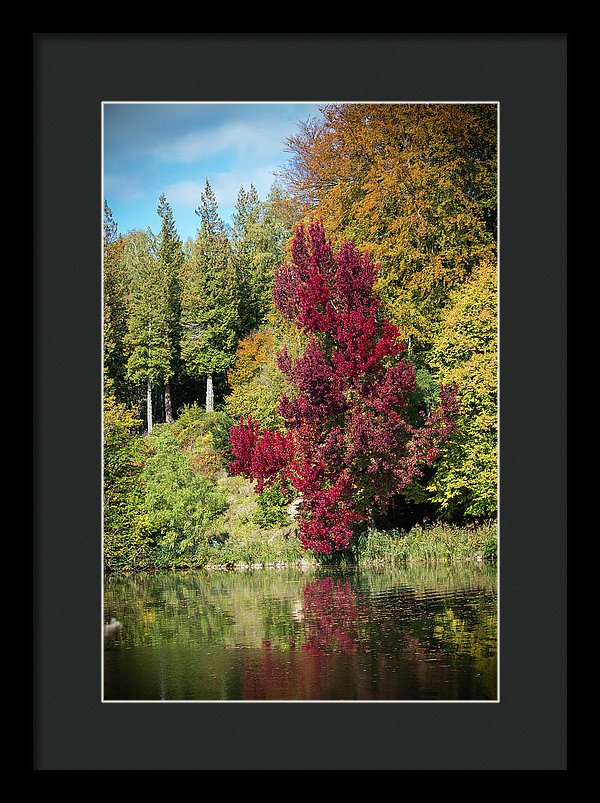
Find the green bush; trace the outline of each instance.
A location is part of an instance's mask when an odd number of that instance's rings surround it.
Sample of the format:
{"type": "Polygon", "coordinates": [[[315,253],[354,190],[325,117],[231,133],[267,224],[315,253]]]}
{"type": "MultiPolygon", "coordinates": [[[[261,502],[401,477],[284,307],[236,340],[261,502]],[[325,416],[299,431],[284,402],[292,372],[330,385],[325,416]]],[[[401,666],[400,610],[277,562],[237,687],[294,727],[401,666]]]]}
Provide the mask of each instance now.
{"type": "Polygon", "coordinates": [[[184,406],[180,412],[177,420],[170,426],[170,430],[183,448],[193,454],[212,450],[220,455],[224,466],[231,458],[229,439],[229,431],[235,421],[228,413],[221,411],[208,412],[194,404],[184,406]]]}
{"type": "Polygon", "coordinates": [[[194,404],[183,407],[177,420],[169,424],[160,424],[156,426],[155,433],[168,429],[179,445],[181,452],[185,455],[192,470],[210,480],[216,480],[226,469],[231,457],[229,442],[229,430],[234,422],[228,414],[220,411],[208,412],[194,404]]]}
{"type": "Polygon", "coordinates": [[[497,560],[497,538],[494,536],[489,536],[484,543],[483,548],[483,557],[487,560],[493,561],[497,560]]]}
{"type": "Polygon", "coordinates": [[[158,428],[151,440],[154,453],[145,466],[142,475],[145,488],[144,506],[149,529],[156,541],[156,565],[185,565],[205,546],[207,527],[227,509],[227,498],[211,481],[193,471],[174,434],[166,428],[158,428]]]}
{"type": "Polygon", "coordinates": [[[144,493],[142,477],[142,467],[147,455],[145,439],[131,433],[140,422],[119,402],[109,395],[104,401],[103,454],[103,556],[106,569],[112,571],[149,566],[152,560],[152,545],[147,530],[147,521],[143,505],[144,493]]]}
{"type": "Polygon", "coordinates": [[[290,524],[291,520],[287,510],[291,500],[290,489],[289,483],[278,481],[272,485],[264,488],[256,497],[257,507],[252,520],[262,528],[269,528],[285,526],[290,524]]]}

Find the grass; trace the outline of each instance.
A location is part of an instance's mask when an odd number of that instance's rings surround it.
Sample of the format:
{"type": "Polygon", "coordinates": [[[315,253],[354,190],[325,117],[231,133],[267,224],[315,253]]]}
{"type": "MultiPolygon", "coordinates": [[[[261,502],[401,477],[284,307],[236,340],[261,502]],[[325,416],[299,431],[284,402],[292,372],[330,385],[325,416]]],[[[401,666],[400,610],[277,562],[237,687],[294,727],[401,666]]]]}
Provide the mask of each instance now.
{"type": "Polygon", "coordinates": [[[361,565],[381,565],[413,562],[436,563],[481,562],[485,560],[495,560],[497,556],[497,531],[495,521],[474,527],[464,527],[448,524],[436,524],[425,527],[416,526],[407,532],[370,530],[365,534],[359,536],[355,548],[356,561],[361,565]]]}
{"type": "Polygon", "coordinates": [[[226,513],[213,526],[208,534],[209,548],[201,557],[206,568],[234,568],[238,569],[293,566],[303,563],[316,564],[316,560],[303,549],[292,527],[261,528],[254,519],[258,507],[256,494],[248,481],[238,476],[227,476],[219,479],[219,485],[227,495],[229,507],[226,513]]]}

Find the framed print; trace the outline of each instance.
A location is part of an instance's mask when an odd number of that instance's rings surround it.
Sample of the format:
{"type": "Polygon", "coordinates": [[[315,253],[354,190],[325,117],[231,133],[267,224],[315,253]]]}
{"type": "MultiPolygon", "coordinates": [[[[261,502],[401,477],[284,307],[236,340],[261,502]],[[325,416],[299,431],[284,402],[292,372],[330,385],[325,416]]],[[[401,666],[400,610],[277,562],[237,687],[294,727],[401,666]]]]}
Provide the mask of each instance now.
{"type": "Polygon", "coordinates": [[[35,253],[36,490],[35,509],[35,769],[566,769],[565,382],[565,224],[566,34],[34,34],[36,222],[35,253]],[[552,393],[541,396],[549,375],[558,377],[552,393]]]}

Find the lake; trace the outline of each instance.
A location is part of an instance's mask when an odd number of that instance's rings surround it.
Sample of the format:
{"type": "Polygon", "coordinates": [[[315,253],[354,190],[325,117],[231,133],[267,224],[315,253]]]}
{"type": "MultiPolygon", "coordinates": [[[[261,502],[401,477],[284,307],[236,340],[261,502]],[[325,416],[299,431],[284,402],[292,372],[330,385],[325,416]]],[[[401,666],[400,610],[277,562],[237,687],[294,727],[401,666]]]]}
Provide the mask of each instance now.
{"type": "Polygon", "coordinates": [[[104,701],[332,701],[495,701],[497,697],[497,576],[495,564],[469,564],[457,566],[410,565],[405,567],[328,570],[265,569],[241,572],[176,571],[106,577],[105,584],[104,621],[115,617],[123,627],[104,641],[104,701]]]}

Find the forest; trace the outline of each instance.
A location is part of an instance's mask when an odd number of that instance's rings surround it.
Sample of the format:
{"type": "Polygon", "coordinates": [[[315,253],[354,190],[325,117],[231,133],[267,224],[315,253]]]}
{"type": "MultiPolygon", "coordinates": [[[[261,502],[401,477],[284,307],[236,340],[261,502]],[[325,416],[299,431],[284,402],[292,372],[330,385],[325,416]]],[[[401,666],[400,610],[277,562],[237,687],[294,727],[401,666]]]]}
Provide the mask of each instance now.
{"type": "Polygon", "coordinates": [[[104,566],[113,572],[154,568],[289,565],[298,561],[478,559],[496,557],[498,401],[497,396],[497,110],[495,104],[333,104],[322,107],[323,121],[308,118],[286,142],[288,161],[263,199],[252,185],[240,187],[231,223],[221,219],[218,200],[208,180],[198,188],[197,234],[184,242],[178,234],[172,208],[165,194],[156,199],[156,229],[121,231],[108,204],[104,203],[103,272],[103,356],[104,566]]]}

